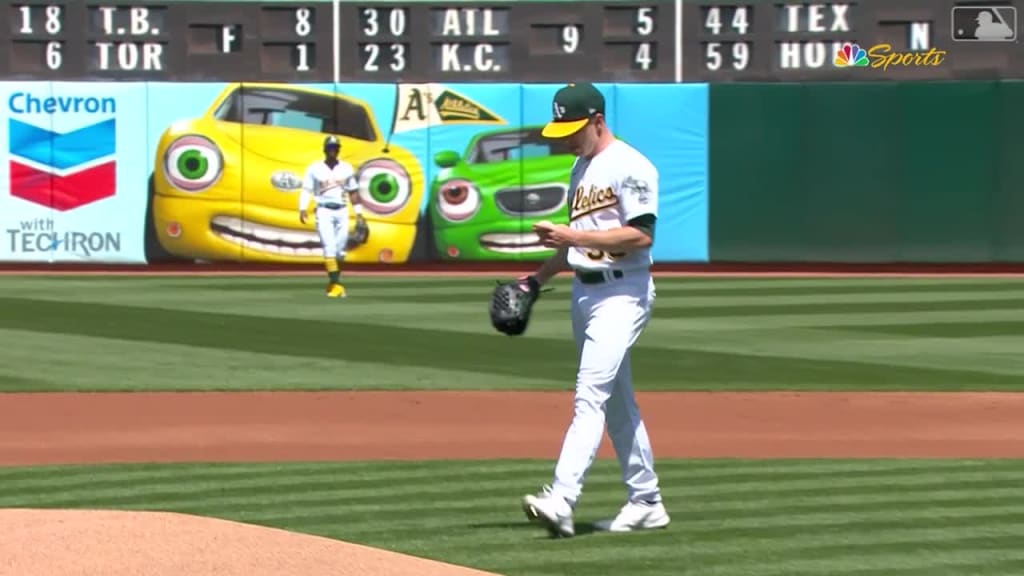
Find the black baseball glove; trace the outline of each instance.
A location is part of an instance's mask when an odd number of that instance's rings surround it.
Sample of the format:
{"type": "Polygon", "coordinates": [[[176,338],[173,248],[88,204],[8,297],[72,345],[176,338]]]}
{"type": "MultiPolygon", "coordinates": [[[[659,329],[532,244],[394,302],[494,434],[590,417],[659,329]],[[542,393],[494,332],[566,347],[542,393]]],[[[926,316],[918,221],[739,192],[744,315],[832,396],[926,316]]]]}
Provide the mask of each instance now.
{"type": "Polygon", "coordinates": [[[367,242],[369,234],[369,227],[363,216],[361,214],[356,216],[356,221],[354,226],[350,231],[347,241],[346,249],[352,249],[361,245],[367,242]]]}
{"type": "Polygon", "coordinates": [[[533,305],[539,297],[541,292],[539,283],[534,277],[530,276],[510,282],[498,282],[492,294],[490,306],[490,314],[491,322],[495,329],[509,336],[521,335],[526,330],[531,314],[533,305]]]}

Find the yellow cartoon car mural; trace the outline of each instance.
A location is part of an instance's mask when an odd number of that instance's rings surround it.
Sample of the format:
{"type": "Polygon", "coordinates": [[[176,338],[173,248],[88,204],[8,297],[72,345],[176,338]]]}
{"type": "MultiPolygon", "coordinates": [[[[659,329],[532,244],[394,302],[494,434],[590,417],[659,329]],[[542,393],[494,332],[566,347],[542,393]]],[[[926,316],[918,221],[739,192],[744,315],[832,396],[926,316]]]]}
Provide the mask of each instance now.
{"type": "Polygon", "coordinates": [[[385,144],[368,103],[342,94],[289,85],[262,83],[232,83],[223,90],[202,117],[174,123],[163,132],[158,143],[151,182],[151,211],[148,234],[169,257],[194,260],[293,263],[322,263],[321,246],[312,218],[302,225],[298,218],[298,196],[305,169],[321,156],[324,134],[336,134],[342,141],[341,158],[356,168],[364,214],[370,229],[368,242],[347,252],[345,262],[406,262],[415,241],[425,178],[419,162],[409,150],[385,144]]]}

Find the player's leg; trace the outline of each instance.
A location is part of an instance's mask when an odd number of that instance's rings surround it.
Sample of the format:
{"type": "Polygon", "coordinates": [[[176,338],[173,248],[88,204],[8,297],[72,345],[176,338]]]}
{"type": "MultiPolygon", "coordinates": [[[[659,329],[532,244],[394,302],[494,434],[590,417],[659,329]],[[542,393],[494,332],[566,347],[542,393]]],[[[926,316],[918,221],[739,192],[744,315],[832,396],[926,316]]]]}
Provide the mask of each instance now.
{"type": "MultiPolygon", "coordinates": [[[[626,504],[615,518],[597,524],[598,529],[622,531],[650,528],[660,528],[668,525],[670,518],[662,502],[657,474],[654,469],[654,459],[652,446],[636,400],[633,386],[629,351],[627,351],[620,366],[614,390],[607,404],[607,429],[617,455],[628,496],[626,504]]],[[[644,329],[649,321],[654,294],[652,281],[646,302],[642,309],[643,318],[640,331],[644,329]]]]}
{"type": "Polygon", "coordinates": [[[323,258],[324,265],[329,281],[327,292],[329,296],[336,296],[337,289],[335,288],[339,283],[339,270],[336,257],[336,248],[337,240],[335,232],[335,226],[332,216],[332,211],[324,208],[318,208],[316,212],[316,220],[317,230],[322,244],[323,258]]]}
{"type": "Polygon", "coordinates": [[[335,254],[339,268],[343,263],[346,253],[346,246],[349,235],[349,221],[347,211],[341,210],[336,213],[335,231],[336,241],[335,254]]]}
{"type": "Polygon", "coordinates": [[[566,434],[555,471],[553,491],[574,506],[580,497],[585,476],[593,462],[604,434],[606,421],[605,415],[606,405],[614,390],[619,369],[627,351],[639,335],[646,319],[636,297],[625,295],[602,296],[596,291],[585,297],[581,305],[583,318],[582,341],[576,387],[573,417],[566,434]]]}
{"type": "MultiPolygon", "coordinates": [[[[572,505],[562,496],[555,494],[550,486],[544,486],[541,492],[536,495],[530,494],[525,496],[523,500],[524,511],[529,519],[545,524],[552,536],[573,536],[575,531],[572,505]]],[[[585,311],[581,303],[581,296],[575,284],[570,299],[570,314],[578,360],[582,354],[586,324],[585,311]]]]}

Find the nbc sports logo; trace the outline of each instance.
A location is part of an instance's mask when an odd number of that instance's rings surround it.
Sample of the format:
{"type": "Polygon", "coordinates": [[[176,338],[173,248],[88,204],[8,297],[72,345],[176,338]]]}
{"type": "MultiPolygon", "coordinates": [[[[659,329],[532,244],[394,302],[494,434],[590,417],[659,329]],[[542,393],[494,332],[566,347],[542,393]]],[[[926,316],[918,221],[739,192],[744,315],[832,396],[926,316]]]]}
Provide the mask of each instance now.
{"type": "Polygon", "coordinates": [[[63,111],[96,114],[113,112],[113,99],[61,97],[38,98],[28,93],[16,92],[9,99],[9,111],[15,114],[37,115],[45,109],[49,128],[12,117],[8,119],[9,161],[9,183],[11,196],[58,211],[67,211],[116,195],[116,120],[112,117],[67,131],[51,129],[54,124],[60,124],[53,112],[63,111]],[[106,110],[101,104],[107,103],[106,110]]]}
{"type": "Polygon", "coordinates": [[[837,51],[834,58],[834,67],[864,67],[868,66],[869,62],[866,51],[857,44],[848,42],[843,44],[837,51]]]}

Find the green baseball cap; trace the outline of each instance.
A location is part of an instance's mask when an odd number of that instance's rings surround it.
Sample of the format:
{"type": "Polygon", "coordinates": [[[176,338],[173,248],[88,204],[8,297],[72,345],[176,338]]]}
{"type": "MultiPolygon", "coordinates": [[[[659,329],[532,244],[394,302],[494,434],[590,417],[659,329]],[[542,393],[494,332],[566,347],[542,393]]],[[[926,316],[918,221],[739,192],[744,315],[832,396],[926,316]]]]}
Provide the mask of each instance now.
{"type": "Polygon", "coordinates": [[[584,127],[592,116],[598,113],[605,114],[605,100],[603,94],[591,83],[571,83],[557,91],[553,99],[553,119],[542,129],[542,136],[549,138],[563,138],[569,136],[584,127]]]}

